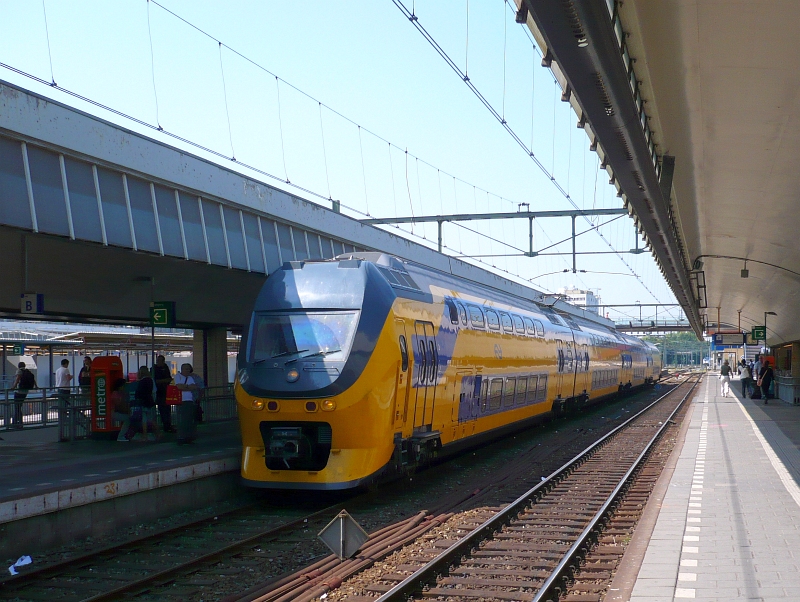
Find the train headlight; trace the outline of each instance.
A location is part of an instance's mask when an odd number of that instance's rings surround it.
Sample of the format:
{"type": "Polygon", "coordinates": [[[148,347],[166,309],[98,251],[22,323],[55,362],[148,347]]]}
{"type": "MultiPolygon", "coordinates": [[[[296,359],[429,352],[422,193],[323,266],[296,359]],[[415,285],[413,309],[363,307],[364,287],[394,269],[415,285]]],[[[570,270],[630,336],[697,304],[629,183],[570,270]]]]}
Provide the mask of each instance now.
{"type": "Polygon", "coordinates": [[[258,399],[254,399],[253,401],[252,399],[252,409],[258,411],[263,410],[265,406],[265,402],[262,400],[258,399]]]}
{"type": "Polygon", "coordinates": [[[267,407],[268,411],[275,412],[279,411],[280,407],[278,402],[273,400],[267,403],[267,407]]]}
{"type": "Polygon", "coordinates": [[[321,402],[320,407],[323,411],[331,411],[335,410],[336,406],[336,402],[333,400],[329,399],[321,402]]]}
{"type": "Polygon", "coordinates": [[[299,379],[300,375],[299,371],[295,369],[290,369],[286,374],[286,380],[291,383],[295,382],[299,379]]]}

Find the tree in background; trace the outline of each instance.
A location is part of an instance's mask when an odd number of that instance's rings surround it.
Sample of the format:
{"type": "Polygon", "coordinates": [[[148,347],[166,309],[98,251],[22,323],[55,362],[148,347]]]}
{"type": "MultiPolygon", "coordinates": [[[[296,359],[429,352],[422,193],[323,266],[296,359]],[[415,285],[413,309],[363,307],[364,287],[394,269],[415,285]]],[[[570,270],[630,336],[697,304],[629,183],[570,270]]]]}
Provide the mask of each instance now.
{"type": "Polygon", "coordinates": [[[661,350],[663,365],[701,365],[703,358],[708,356],[709,350],[709,342],[702,340],[698,340],[692,332],[680,332],[678,333],[669,333],[659,336],[645,336],[641,338],[645,341],[654,344],[661,350]]]}

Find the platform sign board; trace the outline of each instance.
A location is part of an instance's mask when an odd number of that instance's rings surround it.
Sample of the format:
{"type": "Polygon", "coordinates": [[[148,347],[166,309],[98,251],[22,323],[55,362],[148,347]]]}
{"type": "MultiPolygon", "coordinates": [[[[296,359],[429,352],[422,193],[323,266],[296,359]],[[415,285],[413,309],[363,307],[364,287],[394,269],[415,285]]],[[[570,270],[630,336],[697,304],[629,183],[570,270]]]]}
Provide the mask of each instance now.
{"type": "Polygon", "coordinates": [[[26,314],[40,314],[44,313],[44,295],[36,293],[26,293],[21,295],[21,313],[26,314]]]}
{"type": "Polygon", "coordinates": [[[751,335],[754,340],[762,340],[762,341],[766,339],[766,326],[753,326],[752,328],[751,335]]]}
{"type": "Polygon", "coordinates": [[[151,303],[150,312],[150,322],[151,326],[164,327],[170,328],[175,326],[175,301],[157,301],[151,303]]]}
{"type": "Polygon", "coordinates": [[[12,352],[11,354],[15,356],[20,356],[24,355],[24,352],[25,348],[24,344],[17,343],[12,346],[12,352]]]}
{"type": "Polygon", "coordinates": [[[745,335],[742,333],[719,333],[714,335],[714,345],[718,347],[723,346],[742,346],[744,343],[745,335]]]}

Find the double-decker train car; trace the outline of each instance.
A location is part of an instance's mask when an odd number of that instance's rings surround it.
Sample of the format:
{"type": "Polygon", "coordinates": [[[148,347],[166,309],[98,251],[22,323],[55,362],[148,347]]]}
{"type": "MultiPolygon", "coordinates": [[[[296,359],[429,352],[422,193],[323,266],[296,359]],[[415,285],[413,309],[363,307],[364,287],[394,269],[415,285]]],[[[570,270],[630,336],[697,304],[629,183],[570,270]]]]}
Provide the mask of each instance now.
{"type": "Polygon", "coordinates": [[[235,388],[243,440],[242,477],[247,485],[287,489],[346,489],[404,473],[440,454],[492,438],[555,414],[573,410],[626,389],[654,382],[661,373],[660,355],[654,346],[616,332],[604,319],[591,320],[585,312],[568,312],[380,253],[359,253],[321,261],[290,262],[268,277],[258,297],[249,327],[243,332],[235,388]]]}

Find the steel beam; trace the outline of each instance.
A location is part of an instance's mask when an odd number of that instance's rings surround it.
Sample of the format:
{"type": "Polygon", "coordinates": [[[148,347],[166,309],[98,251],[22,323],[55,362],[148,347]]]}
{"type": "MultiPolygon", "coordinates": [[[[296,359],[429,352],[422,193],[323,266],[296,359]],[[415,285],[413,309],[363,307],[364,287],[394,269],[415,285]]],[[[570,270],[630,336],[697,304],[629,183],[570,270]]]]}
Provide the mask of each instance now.
{"type": "Polygon", "coordinates": [[[590,129],[590,139],[600,155],[603,165],[611,168],[611,181],[618,183],[626,203],[636,215],[663,273],[698,337],[702,336],[702,323],[689,279],[689,267],[682,251],[684,245],[670,215],[669,198],[665,199],[642,124],[646,116],[637,108],[633,91],[638,84],[630,76],[623,60],[624,44],[618,39],[607,0],[583,0],[579,2],[555,2],[540,0],[516,0],[528,9],[529,17],[527,23],[542,47],[542,52],[564,89],[569,89],[576,104],[580,122],[590,129]]]}
{"type": "Polygon", "coordinates": [[[580,210],[523,211],[476,214],[450,214],[423,216],[415,216],[361,219],[361,223],[376,225],[381,224],[396,224],[411,223],[471,221],[481,220],[526,218],[530,219],[550,217],[568,217],[606,215],[623,215],[629,212],[624,208],[609,208],[607,209],[580,210]]]}

